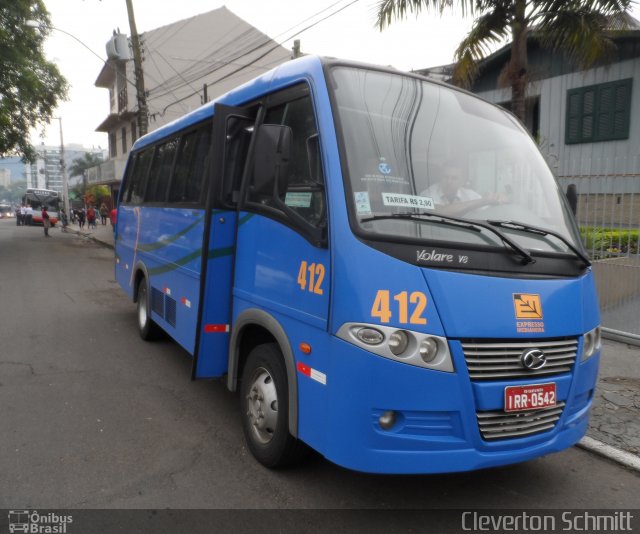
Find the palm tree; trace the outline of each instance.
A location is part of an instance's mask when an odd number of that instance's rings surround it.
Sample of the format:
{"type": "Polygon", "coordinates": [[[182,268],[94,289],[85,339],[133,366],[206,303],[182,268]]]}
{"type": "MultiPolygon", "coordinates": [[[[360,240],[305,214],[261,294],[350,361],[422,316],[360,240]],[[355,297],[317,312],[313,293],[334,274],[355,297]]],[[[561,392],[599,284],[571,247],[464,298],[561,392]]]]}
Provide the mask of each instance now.
{"type": "Polygon", "coordinates": [[[69,177],[84,176],[85,171],[88,169],[101,164],[103,160],[101,155],[85,152],[82,158],[78,158],[74,159],[68,169],[69,173],[69,177]]]}
{"type": "Polygon", "coordinates": [[[377,26],[381,31],[394,20],[406,17],[409,12],[417,14],[424,10],[434,10],[442,14],[445,9],[460,6],[463,16],[469,14],[477,17],[469,34],[459,45],[454,56],[456,63],[453,74],[453,83],[467,88],[478,73],[478,63],[490,54],[492,46],[511,38],[511,57],[499,77],[512,87],[512,112],[524,122],[526,89],[529,80],[528,69],[527,38],[533,31],[543,46],[555,51],[561,51],[583,68],[587,68],[600,59],[607,59],[616,48],[606,27],[613,16],[623,21],[633,0],[458,0],[380,0],[377,5],[377,26]]]}

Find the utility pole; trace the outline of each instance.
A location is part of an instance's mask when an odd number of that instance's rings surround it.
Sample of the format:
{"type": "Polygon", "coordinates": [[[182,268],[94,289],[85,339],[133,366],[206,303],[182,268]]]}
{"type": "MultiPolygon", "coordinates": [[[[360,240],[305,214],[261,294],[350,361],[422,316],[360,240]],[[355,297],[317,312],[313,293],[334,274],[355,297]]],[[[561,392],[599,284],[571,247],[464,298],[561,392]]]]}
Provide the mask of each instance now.
{"type": "Polygon", "coordinates": [[[140,137],[146,134],[148,130],[148,111],[144,81],[140,43],[139,37],[136,26],[132,2],[132,0],[126,0],[131,36],[132,45],[136,86],[136,90],[138,106],[138,128],[140,137]]]}
{"type": "Polygon", "coordinates": [[[292,59],[295,59],[301,57],[303,55],[301,51],[300,40],[296,39],[293,43],[292,54],[292,59]]]}
{"type": "Polygon", "coordinates": [[[68,218],[69,216],[69,207],[68,177],[64,155],[64,143],[63,138],[62,117],[57,117],[59,122],[60,130],[60,163],[62,170],[63,199],[64,203],[65,212],[68,218]]]}

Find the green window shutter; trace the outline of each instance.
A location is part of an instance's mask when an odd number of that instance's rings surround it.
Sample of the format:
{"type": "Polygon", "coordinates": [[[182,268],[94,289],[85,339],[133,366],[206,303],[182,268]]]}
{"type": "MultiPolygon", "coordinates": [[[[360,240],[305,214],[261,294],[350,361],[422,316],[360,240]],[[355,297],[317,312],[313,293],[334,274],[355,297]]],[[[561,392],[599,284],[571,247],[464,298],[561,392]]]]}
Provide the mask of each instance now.
{"type": "Polygon", "coordinates": [[[631,97],[632,79],[628,79],[616,84],[614,88],[614,104],[612,124],[612,139],[628,139],[629,135],[631,109],[631,97]]]}
{"type": "Polygon", "coordinates": [[[627,139],[629,138],[632,78],[624,80],[569,90],[567,94],[567,106],[565,136],[565,143],[570,144],[627,139]]]}
{"type": "Polygon", "coordinates": [[[580,135],[582,124],[581,118],[582,102],[582,90],[580,89],[568,91],[567,98],[567,108],[565,134],[565,144],[573,144],[581,142],[580,135]]]}
{"type": "Polygon", "coordinates": [[[580,138],[580,142],[591,142],[594,137],[596,110],[596,95],[594,89],[585,89],[583,93],[582,120],[582,125],[580,138]]]}

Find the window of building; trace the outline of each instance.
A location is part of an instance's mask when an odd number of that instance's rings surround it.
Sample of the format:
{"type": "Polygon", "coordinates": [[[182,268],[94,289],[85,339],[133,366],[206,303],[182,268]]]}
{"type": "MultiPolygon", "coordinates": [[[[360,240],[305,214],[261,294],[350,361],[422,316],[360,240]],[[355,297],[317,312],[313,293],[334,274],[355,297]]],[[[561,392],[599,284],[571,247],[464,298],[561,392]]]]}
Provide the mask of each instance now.
{"type": "Polygon", "coordinates": [[[566,116],[565,139],[566,144],[588,143],[615,140],[629,139],[632,79],[623,80],[569,90],[567,94],[567,111],[566,116]]]}
{"type": "Polygon", "coordinates": [[[127,131],[126,127],[122,127],[121,132],[122,153],[122,154],[126,154],[128,150],[127,139],[127,131]]]}
{"type": "Polygon", "coordinates": [[[109,132],[109,151],[110,157],[114,158],[118,155],[117,154],[116,135],[115,132],[111,132],[110,134],[109,132]]]}

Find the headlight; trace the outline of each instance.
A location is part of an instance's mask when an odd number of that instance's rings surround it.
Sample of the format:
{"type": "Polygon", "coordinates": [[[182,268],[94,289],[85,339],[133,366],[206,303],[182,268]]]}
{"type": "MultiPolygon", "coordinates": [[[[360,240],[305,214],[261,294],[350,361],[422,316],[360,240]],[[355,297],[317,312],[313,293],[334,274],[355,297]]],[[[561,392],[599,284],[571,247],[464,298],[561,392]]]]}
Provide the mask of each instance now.
{"type": "Polygon", "coordinates": [[[583,344],[582,356],[581,360],[583,361],[587,359],[600,350],[601,346],[601,331],[599,326],[594,329],[588,332],[584,335],[583,344]]]}
{"type": "Polygon", "coordinates": [[[384,335],[379,331],[377,329],[364,327],[356,331],[356,335],[359,340],[368,345],[377,345],[381,344],[384,340],[384,335]]]}
{"type": "Polygon", "coordinates": [[[409,343],[409,338],[406,331],[399,330],[392,333],[389,337],[388,346],[392,353],[397,356],[401,355],[406,349],[409,343]]]}
{"type": "Polygon", "coordinates": [[[438,353],[438,344],[437,340],[433,337],[428,337],[422,341],[419,348],[419,352],[422,359],[425,363],[430,363],[434,361],[438,353]]]}
{"type": "Polygon", "coordinates": [[[379,325],[356,323],[344,323],[336,334],[338,338],[353,344],[371,353],[402,363],[446,372],[454,372],[453,362],[446,338],[429,334],[379,325]]]}

